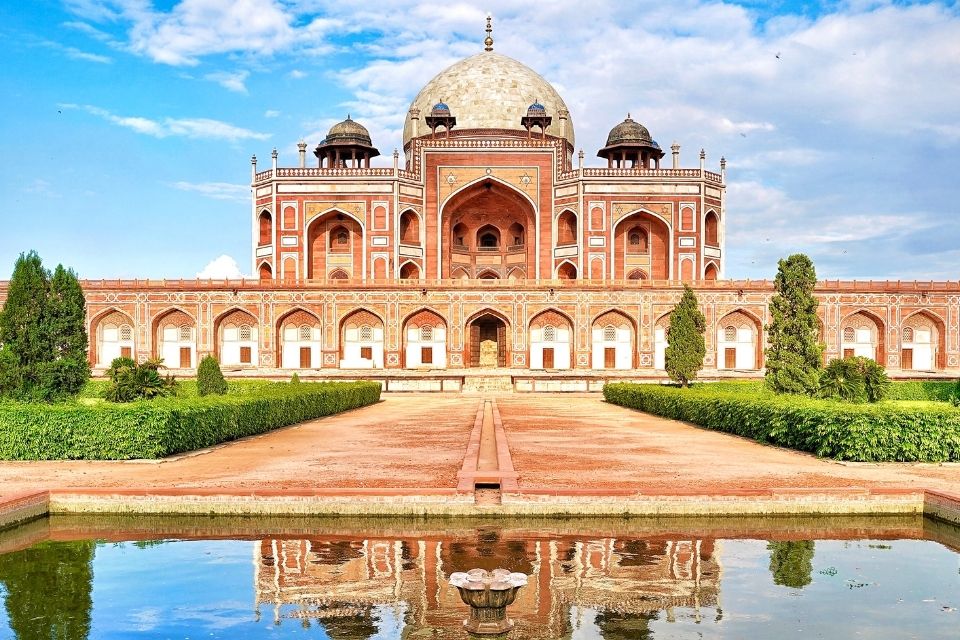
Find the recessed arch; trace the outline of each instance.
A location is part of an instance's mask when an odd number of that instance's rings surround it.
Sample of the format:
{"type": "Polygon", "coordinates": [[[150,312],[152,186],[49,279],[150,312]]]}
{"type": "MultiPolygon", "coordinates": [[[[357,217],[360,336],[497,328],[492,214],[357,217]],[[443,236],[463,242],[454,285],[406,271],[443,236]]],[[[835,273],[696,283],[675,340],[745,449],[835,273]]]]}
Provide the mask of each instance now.
{"type": "Polygon", "coordinates": [[[447,339],[448,329],[446,321],[440,313],[429,307],[423,307],[408,314],[401,323],[402,331],[402,353],[404,357],[403,366],[407,368],[446,368],[447,360],[447,339]]]}
{"type": "Polygon", "coordinates": [[[100,367],[108,367],[115,358],[122,357],[136,358],[136,326],[133,319],[130,315],[116,307],[111,307],[96,314],[91,320],[89,326],[89,333],[91,344],[88,355],[91,366],[100,367]]]}
{"type": "Polygon", "coordinates": [[[260,325],[259,318],[249,310],[243,307],[235,306],[224,311],[214,319],[214,354],[220,364],[227,366],[252,366],[258,364],[259,329],[260,325]]]}
{"type": "Polygon", "coordinates": [[[647,273],[642,269],[635,269],[630,271],[626,279],[629,280],[644,280],[648,279],[647,273]]]}
{"type": "Polygon", "coordinates": [[[301,307],[292,307],[279,316],[275,326],[276,346],[276,361],[282,369],[315,369],[321,367],[322,335],[322,322],[319,316],[311,310],[301,307]]]}
{"type": "Polygon", "coordinates": [[[917,310],[906,316],[901,322],[901,368],[911,370],[942,370],[946,368],[946,324],[940,316],[928,310],[917,310]],[[912,340],[907,341],[906,328],[911,328],[912,340]],[[906,349],[911,349],[907,359],[906,349]]]}
{"type": "Polygon", "coordinates": [[[511,360],[511,324],[507,316],[492,308],[488,307],[472,314],[465,322],[465,333],[467,337],[464,357],[465,363],[472,367],[509,367],[511,360]]]}
{"type": "Polygon", "coordinates": [[[422,219],[419,213],[415,209],[409,208],[401,212],[399,223],[399,235],[401,244],[417,246],[422,246],[421,231],[424,227],[422,219]]]}
{"type": "Polygon", "coordinates": [[[594,369],[616,369],[623,370],[636,368],[637,353],[636,349],[637,339],[637,325],[633,318],[618,308],[609,308],[594,316],[591,322],[591,329],[592,365],[594,369]]]}
{"type": "Polygon", "coordinates": [[[556,273],[556,278],[563,280],[576,280],[578,276],[578,271],[576,266],[571,260],[564,260],[557,266],[556,273]]]}
{"type": "Polygon", "coordinates": [[[643,207],[623,216],[614,223],[612,229],[613,240],[611,244],[612,261],[610,267],[611,278],[624,279],[629,272],[636,268],[642,268],[651,279],[660,280],[671,279],[673,272],[673,225],[661,216],[643,207]],[[638,235],[641,228],[646,234],[646,245],[643,244],[643,237],[639,237],[639,244],[631,247],[631,236],[638,235]]]}
{"type": "Polygon", "coordinates": [[[258,214],[258,246],[271,245],[273,242],[273,217],[269,210],[265,209],[258,214]]]}
{"type": "Polygon", "coordinates": [[[310,218],[306,223],[303,230],[303,271],[309,280],[332,279],[332,272],[338,268],[347,273],[347,278],[351,277],[366,278],[367,231],[365,222],[356,215],[337,207],[331,207],[310,218]],[[338,227],[342,227],[348,231],[350,244],[346,251],[332,251],[332,232],[338,227]],[[336,256],[337,263],[330,263],[327,258],[328,253],[336,256]],[[341,256],[349,256],[349,267],[343,265],[341,256]]]}
{"type": "Polygon", "coordinates": [[[704,271],[704,280],[710,281],[714,281],[718,280],[719,276],[719,270],[715,262],[710,262],[705,265],[704,271]]]}
{"type": "Polygon", "coordinates": [[[672,312],[666,312],[658,317],[654,324],[654,369],[661,371],[665,370],[665,352],[669,342],[668,338],[669,334],[670,320],[672,312]]]}
{"type": "Polygon", "coordinates": [[[477,278],[483,280],[500,280],[500,274],[494,270],[490,269],[486,269],[477,274],[477,278]]]}
{"type": "Polygon", "coordinates": [[[532,208],[536,211],[538,210],[536,203],[529,195],[518,189],[513,185],[494,175],[487,175],[469,182],[458,188],[448,195],[441,205],[440,210],[440,214],[442,218],[444,210],[451,201],[463,192],[468,190],[475,186],[486,182],[495,183],[508,189],[526,200],[532,208]]]}
{"type": "Polygon", "coordinates": [[[719,215],[712,209],[707,211],[704,217],[704,243],[710,246],[719,247],[719,215]]]}
{"type": "Polygon", "coordinates": [[[196,350],[198,338],[198,328],[195,316],[180,306],[171,306],[155,314],[151,322],[151,334],[153,338],[152,358],[162,358],[166,367],[173,369],[188,369],[196,367],[196,350]]]}
{"type": "Polygon", "coordinates": [[[422,278],[419,264],[412,260],[408,260],[401,264],[399,271],[399,276],[401,280],[418,280],[422,278]]]}
{"type": "Polygon", "coordinates": [[[529,363],[530,369],[557,369],[561,370],[570,369],[572,365],[572,355],[575,351],[575,338],[574,323],[570,316],[555,308],[546,308],[533,315],[528,324],[529,363]]]}
{"type": "Polygon", "coordinates": [[[763,367],[763,322],[756,314],[744,308],[738,308],[725,313],[715,323],[717,362],[717,369],[758,370],[763,367]]]}
{"type": "Polygon", "coordinates": [[[556,236],[556,246],[574,246],[578,244],[578,217],[571,209],[565,209],[557,215],[555,220],[556,236]]]}
{"type": "Polygon", "coordinates": [[[263,281],[273,280],[273,271],[271,266],[269,262],[264,261],[259,264],[258,271],[259,279],[263,281]]]}
{"type": "Polygon", "coordinates": [[[841,357],[860,356],[872,358],[881,365],[886,366],[886,344],[885,340],[886,324],[880,316],[867,309],[858,309],[841,318],[839,336],[841,357]],[[847,332],[848,328],[853,330],[853,336],[849,336],[847,332]]]}
{"type": "Polygon", "coordinates": [[[343,315],[339,323],[340,352],[341,356],[340,367],[349,369],[378,368],[383,368],[384,352],[385,324],[382,316],[365,307],[359,307],[350,311],[343,315]]]}

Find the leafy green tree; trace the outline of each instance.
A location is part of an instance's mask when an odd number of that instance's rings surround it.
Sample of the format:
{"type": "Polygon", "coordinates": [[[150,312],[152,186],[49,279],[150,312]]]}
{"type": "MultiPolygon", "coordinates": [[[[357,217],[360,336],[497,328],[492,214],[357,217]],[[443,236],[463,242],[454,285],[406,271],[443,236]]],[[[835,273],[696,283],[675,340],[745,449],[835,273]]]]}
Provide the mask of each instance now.
{"type": "Polygon", "coordinates": [[[211,355],[207,355],[201,361],[198,368],[197,377],[198,394],[202,396],[209,395],[223,395],[227,393],[228,387],[218,363],[217,359],[211,355]]]}
{"type": "Polygon", "coordinates": [[[45,395],[52,396],[65,394],[74,395],[80,391],[89,378],[90,368],[87,357],[88,339],[85,316],[85,298],[75,273],[58,264],[50,281],[50,285],[45,328],[52,348],[53,360],[46,363],[41,367],[41,377],[45,395]]]}
{"type": "Polygon", "coordinates": [[[90,634],[92,601],[92,563],[95,547],[94,541],[75,541],[71,542],[44,542],[24,550],[0,554],[0,583],[5,593],[4,603],[11,631],[18,640],[49,640],[86,639],[90,634]]]}
{"type": "Polygon", "coordinates": [[[50,358],[49,346],[44,325],[46,318],[46,305],[49,287],[48,279],[40,258],[34,251],[26,254],[21,254],[16,263],[8,288],[6,301],[0,315],[0,341],[3,345],[3,350],[10,354],[1,361],[5,371],[0,378],[15,381],[15,386],[7,392],[15,397],[28,398],[36,394],[39,383],[39,365],[50,358]]]}
{"type": "Polygon", "coordinates": [[[297,372],[294,372],[291,377],[290,381],[289,381],[291,385],[296,385],[301,383],[301,381],[297,372]]]}
{"type": "Polygon", "coordinates": [[[799,589],[809,585],[812,581],[812,562],[815,552],[815,541],[770,541],[767,546],[770,553],[769,569],[773,576],[774,584],[799,589]]]}
{"type": "Polygon", "coordinates": [[[684,292],[680,300],[670,315],[670,325],[667,331],[667,346],[665,352],[665,368],[671,379],[680,383],[682,387],[687,387],[703,366],[706,351],[704,336],[706,325],[705,317],[699,309],[696,296],[688,285],[684,285],[684,292]]]}
{"type": "Polygon", "coordinates": [[[771,324],[767,327],[769,343],[766,353],[766,384],[773,392],[807,395],[813,395],[818,391],[824,346],[819,340],[818,300],[814,295],[816,280],[815,268],[810,258],[803,254],[795,254],[779,261],[777,274],[774,283],[776,293],[771,300],[769,308],[772,318],[771,324]]]}

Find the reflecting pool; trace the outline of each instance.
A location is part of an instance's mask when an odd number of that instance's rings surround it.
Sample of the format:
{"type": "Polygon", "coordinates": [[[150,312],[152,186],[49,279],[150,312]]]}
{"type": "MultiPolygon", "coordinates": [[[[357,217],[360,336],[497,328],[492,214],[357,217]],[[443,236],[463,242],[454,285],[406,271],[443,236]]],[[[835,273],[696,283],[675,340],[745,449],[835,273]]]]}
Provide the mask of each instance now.
{"type": "Polygon", "coordinates": [[[240,518],[94,518],[61,516],[40,520],[0,534],[0,638],[288,638],[372,639],[467,638],[460,625],[469,612],[448,580],[453,572],[503,567],[530,576],[508,613],[516,623],[511,639],[824,638],[960,638],[960,529],[915,517],[874,518],[480,520],[240,518]]]}

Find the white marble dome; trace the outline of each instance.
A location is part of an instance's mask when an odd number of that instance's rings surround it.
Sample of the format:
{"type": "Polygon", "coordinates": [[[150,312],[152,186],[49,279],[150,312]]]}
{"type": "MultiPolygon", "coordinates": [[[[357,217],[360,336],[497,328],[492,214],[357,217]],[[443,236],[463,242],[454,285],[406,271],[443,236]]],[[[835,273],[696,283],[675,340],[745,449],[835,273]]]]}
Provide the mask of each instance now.
{"type": "MultiPolygon", "coordinates": [[[[548,135],[561,137],[561,123],[558,112],[568,110],[563,100],[549,82],[527,66],[511,58],[492,51],[484,51],[456,63],[442,71],[426,84],[410,104],[410,109],[418,109],[420,113],[419,136],[430,132],[423,121],[435,104],[442,102],[448,105],[452,116],[456,118],[456,129],[509,129],[525,131],[520,119],[526,115],[528,107],[535,102],[541,103],[552,120],[546,131],[548,135]]],[[[412,120],[408,112],[404,127],[403,144],[405,148],[413,136],[412,120]]],[[[568,114],[564,136],[573,146],[575,141],[572,121],[568,114]]]]}

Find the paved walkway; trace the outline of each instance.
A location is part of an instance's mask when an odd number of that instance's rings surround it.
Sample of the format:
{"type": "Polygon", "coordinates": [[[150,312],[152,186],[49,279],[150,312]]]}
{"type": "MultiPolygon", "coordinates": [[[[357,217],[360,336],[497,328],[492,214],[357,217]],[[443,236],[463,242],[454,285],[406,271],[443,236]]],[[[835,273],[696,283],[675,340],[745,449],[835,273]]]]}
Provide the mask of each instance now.
{"type": "MultiPolygon", "coordinates": [[[[496,398],[520,488],[602,492],[623,489],[653,493],[709,493],[778,488],[928,488],[960,494],[960,464],[936,465],[898,464],[841,464],[605,404],[599,395],[541,394],[511,394],[496,398]]],[[[405,488],[414,491],[455,488],[481,398],[477,396],[437,394],[388,394],[376,405],[161,462],[0,462],[0,495],[47,488],[203,488],[235,491],[327,488],[405,488]]]]}

